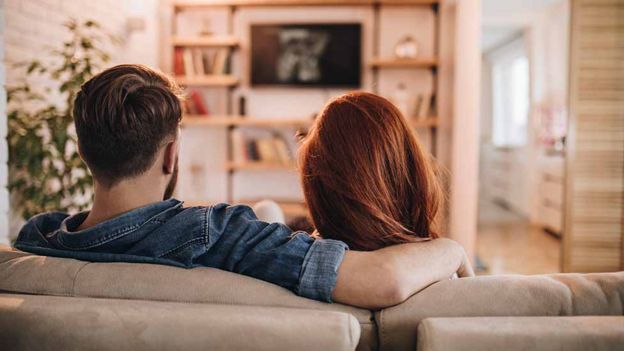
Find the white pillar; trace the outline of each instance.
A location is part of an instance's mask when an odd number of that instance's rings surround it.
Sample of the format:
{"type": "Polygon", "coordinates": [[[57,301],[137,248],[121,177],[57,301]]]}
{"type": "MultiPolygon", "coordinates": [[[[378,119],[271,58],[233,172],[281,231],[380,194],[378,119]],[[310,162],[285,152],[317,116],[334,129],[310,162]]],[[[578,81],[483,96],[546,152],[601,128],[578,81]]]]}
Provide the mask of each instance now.
{"type": "Polygon", "coordinates": [[[454,78],[452,140],[451,161],[450,234],[452,238],[462,244],[471,258],[475,256],[475,246],[477,230],[478,198],[479,125],[481,60],[480,45],[481,0],[461,0],[456,2],[456,18],[454,78]]]}

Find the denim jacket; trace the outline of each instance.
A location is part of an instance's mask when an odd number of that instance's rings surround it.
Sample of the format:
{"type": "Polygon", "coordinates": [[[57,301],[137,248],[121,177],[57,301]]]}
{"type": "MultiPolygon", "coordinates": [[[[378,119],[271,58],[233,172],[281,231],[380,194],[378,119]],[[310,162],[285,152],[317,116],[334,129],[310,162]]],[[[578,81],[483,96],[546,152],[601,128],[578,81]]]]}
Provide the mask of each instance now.
{"type": "Polygon", "coordinates": [[[242,205],[232,206],[221,204],[209,207],[194,207],[184,208],[181,201],[170,199],[133,210],[84,230],[74,231],[84,220],[89,212],[82,212],[72,216],[58,212],[40,214],[29,220],[20,231],[15,247],[21,250],[43,255],[70,258],[95,262],[134,262],[163,264],[187,268],[200,267],[213,267],[258,278],[284,287],[302,296],[331,303],[331,295],[336,282],[338,267],[341,263],[347,246],[340,241],[315,239],[303,232],[294,232],[283,224],[261,222],[250,208],[242,205]]]}

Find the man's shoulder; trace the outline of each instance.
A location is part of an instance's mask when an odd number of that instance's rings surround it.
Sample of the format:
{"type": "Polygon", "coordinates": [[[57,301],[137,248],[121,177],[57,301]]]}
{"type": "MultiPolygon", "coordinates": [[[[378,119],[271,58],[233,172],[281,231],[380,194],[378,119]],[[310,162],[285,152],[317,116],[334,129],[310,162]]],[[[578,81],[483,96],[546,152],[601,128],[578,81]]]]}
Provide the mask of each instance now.
{"type": "Polygon", "coordinates": [[[36,215],[27,220],[25,224],[22,227],[18,235],[17,242],[29,242],[34,243],[45,242],[45,236],[59,229],[62,223],[69,215],[68,213],[56,211],[58,212],[47,212],[36,215]]]}

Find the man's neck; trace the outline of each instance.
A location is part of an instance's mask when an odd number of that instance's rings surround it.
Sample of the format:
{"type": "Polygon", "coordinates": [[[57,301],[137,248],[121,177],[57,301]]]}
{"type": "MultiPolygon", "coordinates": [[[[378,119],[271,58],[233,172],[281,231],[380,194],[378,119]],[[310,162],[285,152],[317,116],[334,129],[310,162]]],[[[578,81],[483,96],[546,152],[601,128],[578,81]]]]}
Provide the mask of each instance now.
{"type": "Polygon", "coordinates": [[[163,200],[163,190],[158,186],[150,182],[141,181],[141,179],[129,179],[119,183],[110,188],[103,187],[96,182],[94,189],[95,193],[93,206],[87,217],[79,227],[75,229],[77,231],[89,228],[107,220],[109,220],[129,211],[163,200]]]}

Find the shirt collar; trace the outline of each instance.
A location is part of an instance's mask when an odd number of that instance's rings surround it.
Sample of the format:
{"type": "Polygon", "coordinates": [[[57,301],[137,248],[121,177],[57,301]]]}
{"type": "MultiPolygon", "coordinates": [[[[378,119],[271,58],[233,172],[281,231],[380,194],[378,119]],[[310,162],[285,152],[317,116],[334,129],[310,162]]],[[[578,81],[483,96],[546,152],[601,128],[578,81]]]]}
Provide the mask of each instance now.
{"type": "Polygon", "coordinates": [[[137,229],[153,218],[165,212],[182,206],[183,202],[176,199],[169,199],[131,210],[113,218],[86,229],[78,231],[73,231],[85,220],[90,211],[84,211],[68,217],[62,221],[60,227],[56,232],[59,242],[64,246],[75,248],[86,248],[96,246],[101,243],[104,243],[124,235],[137,229]]]}

